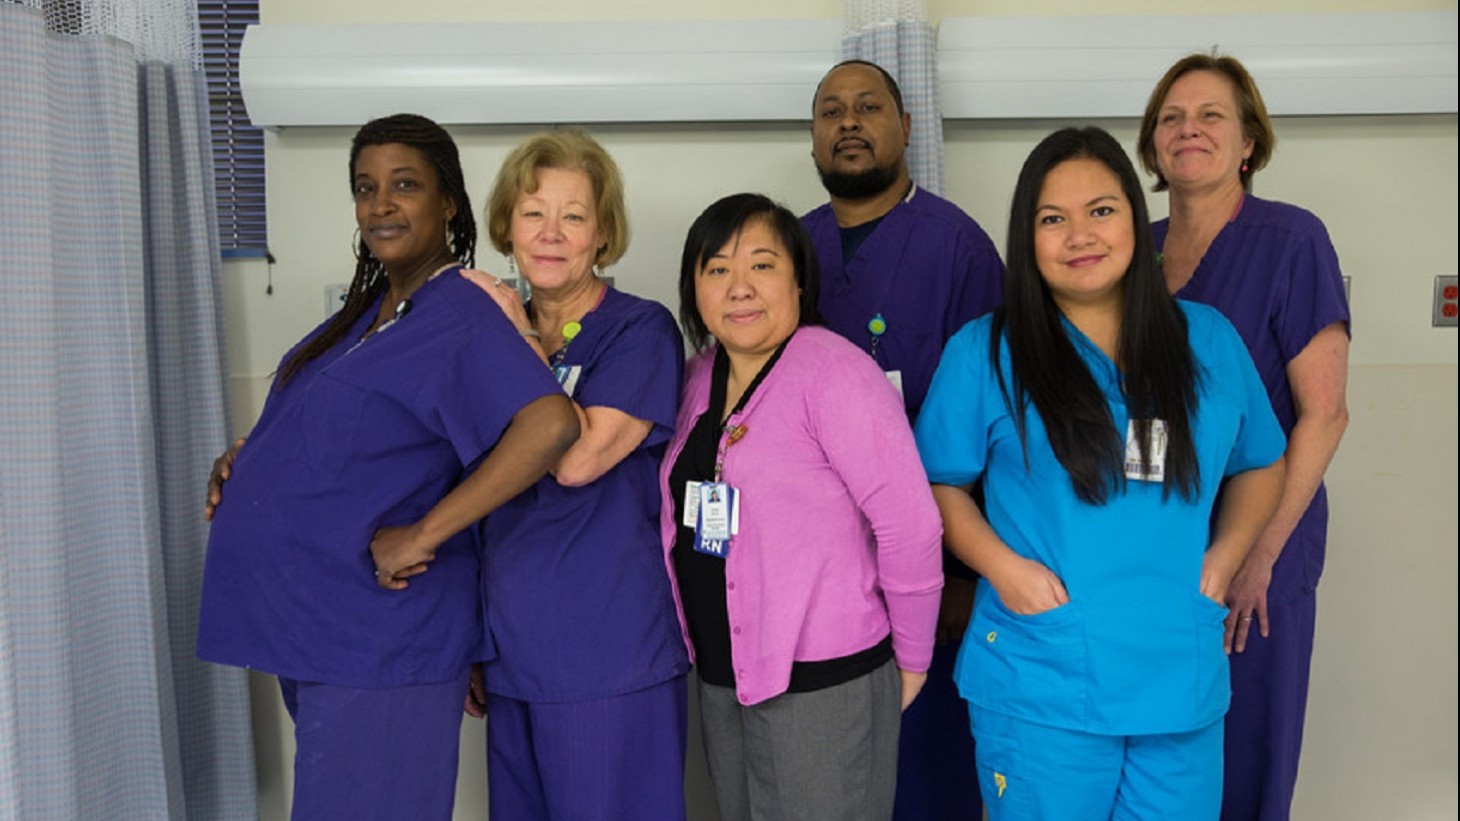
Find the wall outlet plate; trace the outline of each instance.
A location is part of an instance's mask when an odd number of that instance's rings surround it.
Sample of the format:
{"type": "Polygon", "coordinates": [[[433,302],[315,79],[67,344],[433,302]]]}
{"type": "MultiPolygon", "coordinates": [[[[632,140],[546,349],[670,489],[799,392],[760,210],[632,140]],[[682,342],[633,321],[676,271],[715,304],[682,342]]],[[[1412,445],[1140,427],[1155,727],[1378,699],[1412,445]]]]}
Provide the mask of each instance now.
{"type": "Polygon", "coordinates": [[[327,284],[324,289],[325,305],[325,318],[329,317],[336,313],[344,304],[348,291],[348,284],[327,284]]]}
{"type": "Polygon", "coordinates": [[[1457,285],[1457,275],[1437,275],[1435,279],[1432,315],[1432,326],[1437,327],[1456,327],[1460,318],[1460,285],[1457,285]]]}

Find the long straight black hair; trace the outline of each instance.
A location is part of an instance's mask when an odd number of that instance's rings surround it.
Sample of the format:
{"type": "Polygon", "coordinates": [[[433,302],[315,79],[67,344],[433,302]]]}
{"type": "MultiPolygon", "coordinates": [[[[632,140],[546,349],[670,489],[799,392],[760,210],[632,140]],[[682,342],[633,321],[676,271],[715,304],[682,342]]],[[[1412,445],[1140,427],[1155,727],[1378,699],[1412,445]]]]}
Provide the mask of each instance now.
{"type": "MultiPolygon", "coordinates": [[[[442,194],[456,205],[456,212],[448,226],[450,253],[468,267],[474,266],[477,229],[460,162],[458,149],[451,136],[438,124],[426,117],[413,114],[398,114],[368,122],[354,135],[349,160],[349,183],[353,191],[356,161],[363,147],[379,145],[402,144],[419,150],[434,168],[442,194]]],[[[307,363],[323,354],[339,341],[387,288],[388,282],[384,266],[371,252],[362,238],[357,238],[355,252],[357,265],[343,305],[319,334],[296,350],[279,368],[276,386],[282,386],[307,363]]]]}
{"type": "Polygon", "coordinates": [[[1039,199],[1046,177],[1058,164],[1083,158],[1101,163],[1118,178],[1131,207],[1135,241],[1134,256],[1121,284],[1123,294],[1116,362],[1122,373],[1122,390],[1134,425],[1143,466],[1150,467],[1149,434],[1152,418],[1165,421],[1167,440],[1163,497],[1176,489],[1185,500],[1195,499],[1201,484],[1192,435],[1200,376],[1188,339],[1186,318],[1167,289],[1156,259],[1146,203],[1134,167],[1117,141],[1101,128],[1065,128],[1049,135],[1032,151],[1021,169],[1011,206],[1003,305],[994,312],[990,357],[1027,456],[1027,409],[1032,402],[1045,426],[1053,452],[1072,480],[1078,498],[1098,506],[1124,488],[1124,431],[1117,430],[1104,394],[1061,325],[1062,314],[1036,264],[1034,231],[1039,199]],[[1013,385],[1006,384],[999,363],[1001,345],[1008,344],[1013,385]]]}

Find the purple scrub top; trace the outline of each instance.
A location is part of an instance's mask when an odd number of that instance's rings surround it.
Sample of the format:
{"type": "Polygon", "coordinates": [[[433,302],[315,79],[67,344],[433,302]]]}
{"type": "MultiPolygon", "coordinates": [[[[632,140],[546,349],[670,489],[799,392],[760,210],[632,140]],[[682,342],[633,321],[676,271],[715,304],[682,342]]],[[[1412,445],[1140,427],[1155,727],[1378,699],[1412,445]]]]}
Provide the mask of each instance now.
{"type": "Polygon", "coordinates": [[[297,680],[370,688],[441,682],[459,677],[466,665],[489,654],[482,627],[475,528],[469,528],[443,544],[428,572],[412,579],[406,591],[378,588],[368,544],[377,528],[415,523],[484,458],[519,409],[559,387],[492,300],[452,268],[419,287],[408,314],[359,343],[380,302],[365,313],[340,343],[299,370],[287,384],[273,388],[258,422],[234,464],[213,520],[205,566],[197,651],[204,660],[256,669],[297,680]]]}
{"type": "Polygon", "coordinates": [[[485,667],[489,692],[523,701],[572,701],[603,698],[639,690],[684,674],[689,666],[660,549],[657,468],[674,427],[684,358],[682,340],[670,312],[657,303],[608,289],[599,306],[581,319],[581,330],[568,344],[560,365],[573,370],[572,396],[583,408],[609,407],[654,424],[645,441],[611,470],[585,487],[564,487],[549,475],[488,517],[483,526],[483,584],[490,628],[499,655],[485,667]]]}
{"type": "MultiPolygon", "coordinates": [[[[1213,240],[1190,281],[1175,296],[1215,307],[1235,326],[1251,354],[1284,434],[1290,436],[1297,414],[1285,368],[1325,326],[1342,321],[1347,332],[1350,316],[1337,256],[1323,223],[1312,213],[1294,206],[1246,195],[1237,214],[1213,240]]],[[[1324,562],[1327,516],[1326,492],[1321,484],[1275,565],[1268,601],[1275,605],[1316,589],[1324,562]]],[[[1153,223],[1156,248],[1163,248],[1170,220],[1153,223]]]]}
{"type": "Polygon", "coordinates": [[[813,239],[821,272],[819,308],[827,327],[870,353],[873,338],[867,324],[880,313],[887,326],[877,345],[876,358],[883,370],[901,370],[904,402],[910,416],[916,417],[946,341],[968,321],[997,307],[1002,301],[1003,266],[995,246],[978,224],[952,203],[914,185],[908,196],[888,213],[860,245],[847,265],[843,266],[840,231],[829,203],[806,214],[801,220],[813,239]]]}

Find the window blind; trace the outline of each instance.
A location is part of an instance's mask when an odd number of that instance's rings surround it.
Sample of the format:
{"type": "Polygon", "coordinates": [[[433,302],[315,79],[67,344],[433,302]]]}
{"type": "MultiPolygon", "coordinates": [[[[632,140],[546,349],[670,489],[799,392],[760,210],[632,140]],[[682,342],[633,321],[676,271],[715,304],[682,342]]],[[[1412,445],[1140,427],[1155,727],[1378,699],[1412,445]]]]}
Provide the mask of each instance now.
{"type": "Polygon", "coordinates": [[[198,0],[198,12],[210,108],[210,126],[216,184],[219,233],[224,256],[268,256],[262,131],[250,123],[244,106],[239,75],[239,51],[246,26],[258,23],[258,0],[198,0]]]}

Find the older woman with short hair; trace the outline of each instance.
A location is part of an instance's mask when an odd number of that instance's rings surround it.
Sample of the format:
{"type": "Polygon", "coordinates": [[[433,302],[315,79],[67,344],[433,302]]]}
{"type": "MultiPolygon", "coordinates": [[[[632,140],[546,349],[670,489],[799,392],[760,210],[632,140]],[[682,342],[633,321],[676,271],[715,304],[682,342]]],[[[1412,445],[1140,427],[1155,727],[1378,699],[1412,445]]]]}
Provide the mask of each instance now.
{"type": "Polygon", "coordinates": [[[1178,298],[1215,306],[1236,326],[1257,365],[1275,413],[1288,438],[1286,479],[1279,508],[1236,576],[1228,593],[1227,643],[1231,657],[1232,705],[1227,717],[1223,819],[1278,821],[1287,818],[1297,774],[1315,626],[1316,590],[1324,560],[1328,506],[1322,480],[1347,425],[1345,394],[1350,313],[1335,250],[1321,221],[1307,210],[1251,195],[1253,176],[1269,162],[1276,139],[1261,94],[1247,69],[1233,57],[1194,53],[1172,65],[1151,93],[1140,128],[1138,151],[1143,166],[1157,177],[1156,191],[1170,190],[1170,218],[1152,224],[1167,288],[1178,298]]]}
{"type": "Polygon", "coordinates": [[[673,821],[684,818],[683,781],[687,658],[679,637],[670,586],[658,564],[656,469],[673,428],[684,355],[681,339],[669,311],[656,303],[613,289],[596,272],[618,260],[628,248],[628,226],[620,171],[606,151],[584,131],[565,129],[532,135],[508,156],[498,174],[487,208],[488,236],[532,287],[528,304],[489,273],[467,273],[497,301],[539,360],[555,374],[579,419],[582,435],[544,477],[484,522],[483,584],[489,629],[497,651],[474,682],[469,711],[487,715],[490,816],[518,821],[625,818],[673,821]]]}

